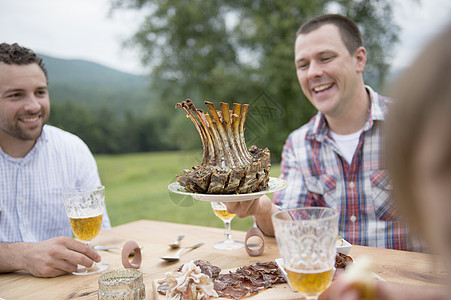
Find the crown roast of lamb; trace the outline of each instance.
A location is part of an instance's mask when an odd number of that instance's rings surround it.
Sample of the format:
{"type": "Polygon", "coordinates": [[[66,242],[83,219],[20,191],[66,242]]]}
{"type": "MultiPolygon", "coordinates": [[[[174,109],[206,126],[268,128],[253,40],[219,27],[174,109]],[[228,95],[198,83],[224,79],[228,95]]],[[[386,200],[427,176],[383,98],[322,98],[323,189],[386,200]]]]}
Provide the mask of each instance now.
{"type": "Polygon", "coordinates": [[[192,100],[188,99],[175,105],[182,108],[193,122],[201,137],[203,148],[203,159],[201,165],[188,169],[183,170],[183,174],[177,175],[177,181],[189,192],[216,194],[247,193],[264,190],[268,186],[270,167],[270,152],[267,148],[260,149],[254,145],[249,149],[247,149],[244,136],[246,116],[251,105],[234,103],[231,111],[228,103],[220,103],[220,111],[216,109],[212,102],[204,101],[210,113],[205,113],[201,110],[196,108],[192,100]]]}

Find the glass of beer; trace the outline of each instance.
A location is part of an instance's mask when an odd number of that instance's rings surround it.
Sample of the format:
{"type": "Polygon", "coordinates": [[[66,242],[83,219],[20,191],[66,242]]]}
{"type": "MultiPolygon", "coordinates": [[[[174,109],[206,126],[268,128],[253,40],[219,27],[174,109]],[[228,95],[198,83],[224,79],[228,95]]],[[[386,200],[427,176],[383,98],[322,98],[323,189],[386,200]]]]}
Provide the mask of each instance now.
{"type": "Polygon", "coordinates": [[[221,202],[210,202],[215,215],[223,221],[225,226],[225,240],[214,244],[213,248],[220,250],[230,250],[239,249],[244,247],[244,243],[239,241],[232,240],[231,227],[231,221],[236,215],[228,212],[226,206],[221,202]]]}
{"type": "MultiPolygon", "coordinates": [[[[63,191],[65,208],[70,221],[71,228],[75,237],[91,246],[91,242],[101,231],[104,208],[105,190],[104,186],[97,186],[99,187],[85,188],[76,188],[68,189],[63,191]]],[[[76,272],[72,273],[76,275],[85,275],[99,273],[109,268],[109,264],[103,262],[99,263],[95,263],[89,268],[79,265],[76,272]]]]}
{"type": "Polygon", "coordinates": [[[288,279],[292,287],[302,294],[307,299],[318,299],[318,296],[330,285],[334,272],[334,268],[336,252],[336,238],[338,234],[338,213],[335,209],[320,207],[308,207],[282,211],[277,213],[272,216],[275,234],[280,253],[283,259],[283,264],[287,274],[288,279]]]}

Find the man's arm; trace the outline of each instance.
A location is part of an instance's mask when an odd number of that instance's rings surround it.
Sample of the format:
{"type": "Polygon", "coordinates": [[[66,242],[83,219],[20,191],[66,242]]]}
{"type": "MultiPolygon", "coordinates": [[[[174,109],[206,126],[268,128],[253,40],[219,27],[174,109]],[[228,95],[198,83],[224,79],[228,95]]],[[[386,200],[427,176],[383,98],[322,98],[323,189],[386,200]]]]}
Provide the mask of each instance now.
{"type": "Polygon", "coordinates": [[[39,277],[53,277],[76,271],[78,264],[89,267],[95,262],[99,262],[101,259],[100,255],[93,249],[85,244],[68,237],[58,237],[36,243],[0,243],[0,273],[4,273],[22,270],[28,271],[33,275],[39,277]]]}

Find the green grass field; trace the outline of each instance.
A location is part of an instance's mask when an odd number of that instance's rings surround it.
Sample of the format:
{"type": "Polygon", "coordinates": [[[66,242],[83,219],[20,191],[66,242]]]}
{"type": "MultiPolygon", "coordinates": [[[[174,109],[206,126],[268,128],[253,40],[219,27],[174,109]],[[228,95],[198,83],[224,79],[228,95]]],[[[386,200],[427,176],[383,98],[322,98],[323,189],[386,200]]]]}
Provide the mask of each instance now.
{"type": "MultiPolygon", "coordinates": [[[[184,169],[197,165],[202,159],[202,151],[186,152],[179,151],[175,152],[159,152],[119,155],[96,155],[101,179],[106,188],[106,205],[113,226],[140,219],[159,220],[180,223],[219,227],[223,227],[223,222],[213,214],[210,204],[206,202],[195,201],[190,197],[182,196],[168,192],[167,186],[175,180],[175,175],[180,173],[184,169]]],[[[240,219],[236,217],[232,222],[232,229],[247,231],[252,225],[253,221],[251,217],[240,219]]],[[[278,177],[280,173],[280,165],[272,165],[271,177],[278,177]]]]}

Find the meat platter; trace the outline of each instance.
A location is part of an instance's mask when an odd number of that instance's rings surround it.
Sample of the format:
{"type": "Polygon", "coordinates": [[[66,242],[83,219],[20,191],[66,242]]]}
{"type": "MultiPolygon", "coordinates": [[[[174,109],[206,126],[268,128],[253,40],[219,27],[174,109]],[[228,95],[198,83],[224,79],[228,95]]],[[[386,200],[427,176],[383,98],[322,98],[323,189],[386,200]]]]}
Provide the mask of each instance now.
{"type": "MultiPolygon", "coordinates": [[[[275,262],[258,263],[251,265],[233,269],[223,270],[204,261],[199,260],[194,263],[201,268],[201,272],[211,278],[214,284],[214,288],[217,292],[216,296],[210,298],[205,296],[206,299],[245,299],[249,298],[258,300],[265,299],[276,299],[282,295],[284,299],[297,299],[299,295],[291,290],[285,279],[280,272],[279,268],[275,262]]],[[[164,293],[168,293],[163,280],[157,280],[153,282],[154,299],[166,299],[164,293]]],[[[190,292],[188,287],[183,294],[172,294],[175,298],[182,297],[192,298],[184,293],[190,292]]],[[[177,282],[187,282],[185,277],[186,273],[183,275],[176,273],[180,276],[175,279],[177,282]]],[[[209,290],[206,286],[201,287],[197,286],[196,290],[209,290]]],[[[187,267],[181,266],[177,271],[183,273],[187,267]]],[[[192,280],[203,281],[198,276],[194,275],[192,280]]],[[[185,289],[185,287],[177,286],[176,289],[185,289]]],[[[195,298],[201,296],[198,294],[195,298]]]]}
{"type": "Polygon", "coordinates": [[[266,148],[260,148],[255,145],[247,147],[244,136],[246,119],[251,105],[235,103],[230,107],[228,103],[220,102],[220,109],[217,110],[214,104],[208,101],[204,102],[208,111],[204,111],[196,107],[191,99],[187,99],[175,105],[186,113],[186,117],[191,120],[199,134],[203,149],[203,158],[201,163],[188,169],[183,169],[181,174],[176,175],[177,182],[172,183],[168,186],[169,190],[176,193],[189,195],[198,200],[222,202],[231,201],[242,201],[255,199],[264,194],[281,190],[287,186],[287,182],[276,178],[271,178],[269,174],[271,169],[270,150],[266,148]]]}

